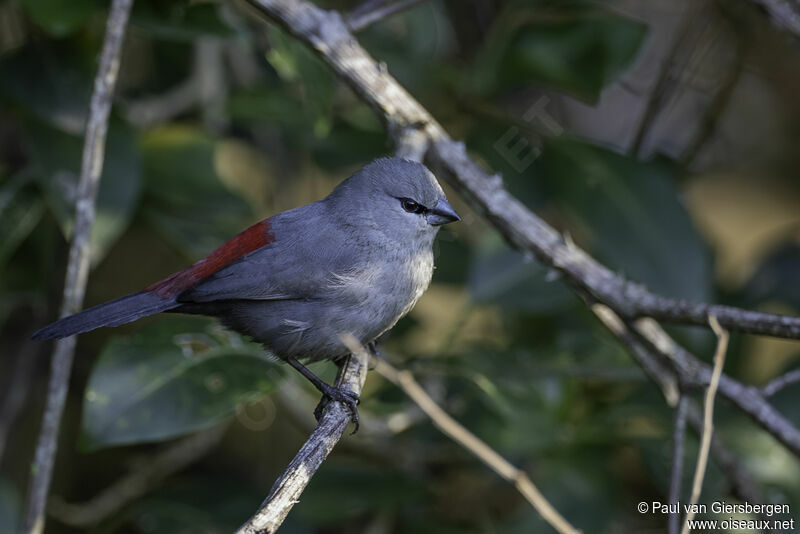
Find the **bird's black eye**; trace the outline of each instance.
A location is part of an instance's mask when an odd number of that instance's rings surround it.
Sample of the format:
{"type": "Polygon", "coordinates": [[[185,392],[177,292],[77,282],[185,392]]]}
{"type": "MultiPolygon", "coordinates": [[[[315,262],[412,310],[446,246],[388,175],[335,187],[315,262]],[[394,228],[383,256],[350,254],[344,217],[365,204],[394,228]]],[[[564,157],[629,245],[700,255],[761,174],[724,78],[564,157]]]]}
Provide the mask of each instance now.
{"type": "Polygon", "coordinates": [[[408,198],[401,198],[400,200],[402,208],[409,213],[413,213],[420,214],[425,212],[426,208],[422,205],[408,198]]]}

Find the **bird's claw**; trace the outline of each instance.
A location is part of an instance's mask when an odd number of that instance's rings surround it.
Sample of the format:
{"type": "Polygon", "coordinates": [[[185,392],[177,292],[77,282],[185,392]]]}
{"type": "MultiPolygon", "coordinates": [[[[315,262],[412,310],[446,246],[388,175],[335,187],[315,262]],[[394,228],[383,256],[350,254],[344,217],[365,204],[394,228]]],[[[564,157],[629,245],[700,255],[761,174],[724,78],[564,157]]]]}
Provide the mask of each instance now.
{"type": "Polygon", "coordinates": [[[351,413],[351,420],[354,425],[353,435],[359,430],[359,416],[357,406],[360,402],[359,395],[345,388],[328,386],[323,392],[323,396],[314,411],[314,415],[317,421],[319,421],[328,405],[332,401],[340,402],[344,404],[351,413]]]}

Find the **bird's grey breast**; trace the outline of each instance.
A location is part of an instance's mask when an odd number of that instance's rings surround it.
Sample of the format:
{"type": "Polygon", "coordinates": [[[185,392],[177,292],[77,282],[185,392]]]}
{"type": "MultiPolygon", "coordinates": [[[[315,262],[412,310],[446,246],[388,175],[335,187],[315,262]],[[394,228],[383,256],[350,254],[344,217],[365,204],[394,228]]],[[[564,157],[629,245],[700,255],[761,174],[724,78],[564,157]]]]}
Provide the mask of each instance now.
{"type": "Polygon", "coordinates": [[[384,333],[413,308],[430,283],[433,271],[433,258],[432,251],[429,247],[413,251],[383,248],[363,257],[367,260],[350,266],[346,269],[331,273],[329,280],[329,288],[338,302],[342,303],[347,312],[361,316],[364,329],[361,336],[365,341],[369,341],[384,333]]]}

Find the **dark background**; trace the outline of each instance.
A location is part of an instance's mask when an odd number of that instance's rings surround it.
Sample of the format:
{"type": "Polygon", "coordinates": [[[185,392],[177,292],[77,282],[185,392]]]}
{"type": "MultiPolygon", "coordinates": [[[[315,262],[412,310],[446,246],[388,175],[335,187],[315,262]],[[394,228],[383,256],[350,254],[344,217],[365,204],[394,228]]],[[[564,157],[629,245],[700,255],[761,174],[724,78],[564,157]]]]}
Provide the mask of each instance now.
{"type": "MultiPolygon", "coordinates": [[[[488,168],[501,173],[511,192],[602,262],[665,295],[795,314],[800,303],[800,189],[797,182],[800,139],[800,56],[797,39],[775,27],[755,4],[744,0],[562,1],[528,0],[430,0],[363,31],[359,41],[488,168]]],[[[321,198],[359,165],[394,150],[378,119],[312,54],[284,33],[225,2],[136,0],[122,58],[94,231],[87,306],[137,290],[196,260],[259,218],[321,198]]],[[[433,286],[382,347],[387,360],[411,371],[446,410],[531,477],[559,511],[583,532],[663,532],[666,517],[636,513],[636,503],[667,500],[672,413],[658,390],[573,293],[532,260],[510,250],[487,224],[450,191],[449,198],[465,220],[440,232],[433,286]]],[[[259,348],[203,319],[161,316],[80,336],[55,471],[49,532],[230,532],[250,515],[308,434],[317,394],[293,373],[263,357],[259,348]],[[131,472],[166,472],[178,462],[162,456],[184,438],[202,449],[177,455],[188,464],[114,512],[102,514],[96,501],[76,509],[131,472]],[[86,510],[96,513],[92,526],[77,526],[86,510]]],[[[0,0],[0,425],[0,532],[12,532],[21,513],[44,400],[50,344],[26,341],[32,331],[55,318],[60,302],[86,114],[108,3],[94,0],[0,0]]],[[[512,487],[438,432],[395,387],[371,372],[361,400],[362,431],[342,441],[295,507],[281,532],[546,532],[548,527],[512,487]]],[[[722,400],[716,409],[716,430],[759,484],[765,501],[800,507],[800,462],[722,400]]],[[[797,365],[798,343],[734,334],[726,365],[727,373],[756,386],[797,365]]],[[[712,456],[701,502],[736,501],[712,456]]],[[[698,328],[670,331],[689,348],[710,362],[714,337],[698,328]]],[[[797,387],[776,395],[774,403],[794,424],[800,424],[797,387]]],[[[698,441],[689,434],[684,485],[689,486],[698,441]]],[[[349,11],[357,2],[330,2],[323,6],[349,11]]],[[[316,364],[315,370],[332,379],[332,364],[316,364]]]]}

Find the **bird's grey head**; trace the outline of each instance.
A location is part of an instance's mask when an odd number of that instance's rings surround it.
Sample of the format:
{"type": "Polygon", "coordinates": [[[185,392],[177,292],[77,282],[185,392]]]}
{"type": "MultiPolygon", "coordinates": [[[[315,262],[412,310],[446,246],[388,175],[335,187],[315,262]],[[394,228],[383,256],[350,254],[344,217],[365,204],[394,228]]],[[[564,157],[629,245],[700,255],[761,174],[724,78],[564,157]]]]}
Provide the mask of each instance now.
{"type": "Polygon", "coordinates": [[[460,220],[459,216],[447,201],[444,192],[434,176],[424,165],[413,161],[398,158],[389,157],[378,159],[365,166],[338,186],[330,195],[330,200],[337,204],[337,213],[348,213],[352,221],[370,226],[387,234],[394,240],[404,242],[417,236],[434,237],[441,225],[460,220]]]}

